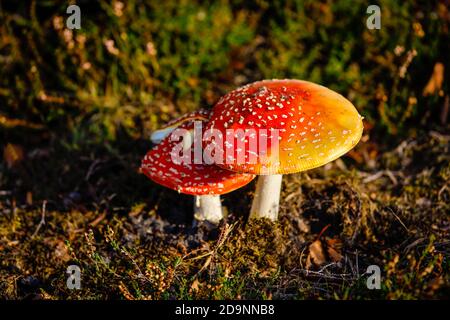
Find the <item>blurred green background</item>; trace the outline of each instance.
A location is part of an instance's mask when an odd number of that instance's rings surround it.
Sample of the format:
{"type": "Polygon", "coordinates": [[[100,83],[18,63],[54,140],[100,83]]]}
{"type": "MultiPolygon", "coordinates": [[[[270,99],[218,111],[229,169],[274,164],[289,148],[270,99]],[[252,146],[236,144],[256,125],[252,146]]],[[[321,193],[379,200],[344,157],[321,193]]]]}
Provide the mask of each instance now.
{"type": "MultiPolygon", "coordinates": [[[[81,29],[73,31],[65,28],[67,1],[1,1],[0,52],[0,94],[1,116],[21,120],[53,129],[62,128],[63,137],[74,147],[81,143],[114,141],[119,129],[134,138],[144,137],[162,123],[184,112],[201,107],[211,107],[220,96],[239,85],[266,78],[298,78],[320,83],[348,97],[367,119],[366,129],[374,127],[383,140],[388,140],[386,135],[400,136],[417,135],[422,128],[428,129],[444,122],[441,115],[449,85],[447,80],[435,87],[424,98],[423,91],[431,77],[436,63],[447,64],[449,52],[449,14],[447,1],[377,1],[382,13],[380,30],[369,30],[366,25],[368,3],[364,1],[160,1],[76,1],[81,9],[81,29]]],[[[441,75],[448,80],[448,67],[441,75]]]]}

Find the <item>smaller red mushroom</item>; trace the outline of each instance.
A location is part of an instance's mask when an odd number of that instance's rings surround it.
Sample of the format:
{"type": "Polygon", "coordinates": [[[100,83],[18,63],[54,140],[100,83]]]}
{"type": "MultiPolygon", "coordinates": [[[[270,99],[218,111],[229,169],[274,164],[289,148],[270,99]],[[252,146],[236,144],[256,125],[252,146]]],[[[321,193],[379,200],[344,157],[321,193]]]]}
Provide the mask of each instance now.
{"type": "Polygon", "coordinates": [[[194,217],[198,220],[206,220],[216,225],[223,217],[220,199],[220,195],[233,191],[247,184],[255,178],[255,175],[238,173],[226,170],[214,165],[210,165],[202,163],[197,164],[192,161],[183,161],[184,158],[177,154],[180,150],[181,143],[184,155],[191,153],[189,159],[194,159],[194,149],[191,138],[193,134],[195,121],[201,121],[206,122],[206,114],[202,110],[200,114],[191,114],[183,117],[172,122],[172,132],[161,140],[161,142],[148,152],[142,161],[141,168],[141,172],[155,182],[159,184],[182,193],[196,196],[194,204],[194,217]],[[182,141],[178,138],[182,136],[182,141]]]}

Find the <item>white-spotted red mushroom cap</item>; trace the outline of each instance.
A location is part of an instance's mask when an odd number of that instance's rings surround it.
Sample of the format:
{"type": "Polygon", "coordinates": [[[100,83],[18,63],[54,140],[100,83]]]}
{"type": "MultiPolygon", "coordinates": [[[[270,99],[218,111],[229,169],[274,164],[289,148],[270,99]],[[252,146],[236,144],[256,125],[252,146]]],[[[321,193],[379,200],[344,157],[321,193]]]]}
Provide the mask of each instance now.
{"type": "MultiPolygon", "coordinates": [[[[171,141],[171,135],[169,135],[151,150],[146,155],[142,161],[140,171],[155,182],[169,188],[185,194],[196,195],[221,195],[235,190],[249,183],[256,176],[249,174],[243,174],[223,169],[215,165],[202,164],[188,163],[181,163],[177,161],[173,161],[172,153],[177,144],[182,143],[182,141],[171,141]]],[[[176,128],[194,131],[194,120],[206,122],[200,117],[195,116],[190,119],[181,121],[177,118],[176,123],[182,123],[176,128]]],[[[190,147],[191,159],[194,159],[194,149],[192,144],[190,147]]]]}
{"type": "Polygon", "coordinates": [[[214,107],[207,129],[217,129],[225,136],[227,129],[238,130],[264,129],[268,132],[267,147],[261,146],[257,153],[257,161],[249,162],[249,153],[252,149],[248,145],[249,137],[245,135],[245,147],[237,151],[236,146],[225,142],[223,148],[227,155],[220,166],[238,172],[257,174],[283,174],[299,172],[321,166],[343,155],[355,146],[361,138],[363,127],[362,118],[352,104],[340,94],[320,85],[305,81],[304,80],[267,80],[255,82],[239,88],[223,96],[214,107]],[[276,129],[277,139],[272,140],[272,129],[276,129]],[[239,158],[238,152],[246,152],[239,158]],[[246,161],[241,161],[243,155],[246,161]]]}

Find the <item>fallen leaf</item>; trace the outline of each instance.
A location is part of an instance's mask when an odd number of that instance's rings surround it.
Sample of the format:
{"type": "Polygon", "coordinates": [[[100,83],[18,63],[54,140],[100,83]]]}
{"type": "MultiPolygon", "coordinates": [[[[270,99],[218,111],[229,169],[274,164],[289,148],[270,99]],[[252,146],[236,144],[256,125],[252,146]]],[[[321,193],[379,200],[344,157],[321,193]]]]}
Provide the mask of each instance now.
{"type": "Polygon", "coordinates": [[[423,96],[428,96],[440,91],[441,90],[444,78],[444,66],[441,62],[437,62],[434,67],[433,72],[428,82],[423,91],[423,96]]]}
{"type": "Polygon", "coordinates": [[[310,269],[313,265],[316,266],[320,266],[324,264],[328,261],[335,262],[340,262],[343,258],[340,251],[342,244],[341,240],[337,239],[330,239],[324,240],[318,239],[309,245],[309,253],[306,262],[306,269],[310,269]]]}
{"type": "Polygon", "coordinates": [[[309,247],[309,254],[308,258],[310,259],[310,263],[312,263],[315,265],[322,265],[326,260],[322,244],[320,240],[315,240],[309,247]]]}
{"type": "Polygon", "coordinates": [[[8,143],[5,148],[3,156],[5,161],[7,164],[8,168],[12,168],[15,165],[22,161],[24,156],[23,148],[21,146],[13,144],[8,143]]]}
{"type": "Polygon", "coordinates": [[[337,262],[341,261],[343,257],[337,250],[330,246],[327,249],[328,253],[330,257],[333,262],[337,262]]]}
{"type": "Polygon", "coordinates": [[[26,202],[28,205],[32,205],[33,203],[33,196],[32,192],[28,191],[26,194],[26,202]]]}
{"type": "Polygon", "coordinates": [[[196,279],[192,282],[191,286],[191,290],[194,291],[198,291],[199,289],[199,283],[198,279],[196,279]]]}

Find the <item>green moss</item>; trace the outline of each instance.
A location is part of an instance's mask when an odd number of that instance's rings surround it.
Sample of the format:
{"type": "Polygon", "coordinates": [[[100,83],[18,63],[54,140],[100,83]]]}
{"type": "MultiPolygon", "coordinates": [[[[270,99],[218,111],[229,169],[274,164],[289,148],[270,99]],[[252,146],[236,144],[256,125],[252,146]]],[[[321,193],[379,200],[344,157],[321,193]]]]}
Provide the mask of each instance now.
{"type": "MultiPolygon", "coordinates": [[[[32,207],[16,208],[12,215],[9,201],[1,201],[3,213],[0,217],[0,291],[3,298],[100,299],[231,299],[240,298],[263,299],[321,298],[342,299],[372,298],[407,299],[445,297],[448,293],[448,221],[449,203],[445,175],[448,170],[448,159],[442,156],[448,146],[448,138],[444,141],[431,136],[420,141],[410,141],[399,153],[398,148],[385,154],[386,159],[396,158],[405,165],[396,171],[396,185],[385,175],[366,183],[367,173],[356,170],[347,174],[336,167],[326,170],[319,168],[308,173],[285,176],[280,221],[275,224],[265,220],[244,222],[249,206],[241,202],[242,192],[229,194],[227,205],[232,225],[222,225],[218,231],[171,222],[166,207],[157,205],[162,201],[176,203],[179,196],[176,192],[160,193],[153,208],[147,194],[126,209],[109,208],[103,211],[73,209],[69,211],[54,210],[50,204],[45,214],[45,225],[35,233],[42,216],[42,208],[32,207]],[[329,266],[326,270],[314,269],[309,273],[306,268],[310,245],[327,224],[331,225],[321,237],[324,243],[342,243],[335,248],[345,259],[329,266]],[[365,286],[364,269],[373,263],[381,266],[383,274],[382,290],[372,291],[365,286]],[[71,264],[77,264],[82,269],[82,290],[67,290],[65,269],[71,264]],[[429,150],[427,162],[408,162],[421,154],[424,149],[429,150]]],[[[381,163],[377,163],[377,172],[388,169],[381,163]]],[[[111,182],[121,185],[119,173],[111,182]]]]}

